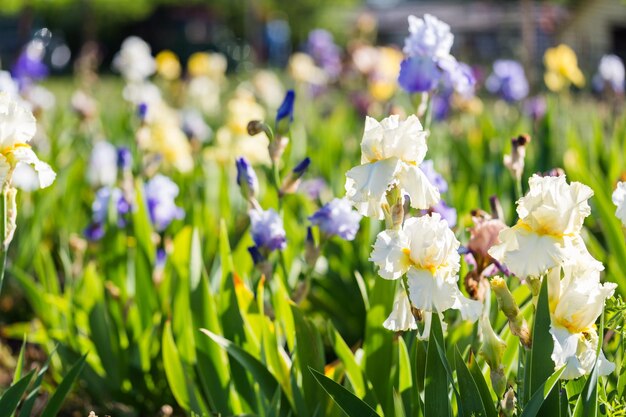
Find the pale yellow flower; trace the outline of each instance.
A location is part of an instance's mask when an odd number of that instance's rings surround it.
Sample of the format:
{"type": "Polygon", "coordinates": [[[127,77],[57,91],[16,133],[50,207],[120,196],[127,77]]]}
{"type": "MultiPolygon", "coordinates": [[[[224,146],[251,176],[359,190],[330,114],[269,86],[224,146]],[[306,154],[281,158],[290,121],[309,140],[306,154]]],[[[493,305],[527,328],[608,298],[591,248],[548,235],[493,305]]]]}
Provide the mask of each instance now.
{"type": "Polygon", "coordinates": [[[157,72],[161,77],[167,80],[175,80],[179,78],[181,73],[181,65],[179,60],[176,54],[169,50],[162,50],[155,58],[156,62],[157,72]]]}
{"type": "Polygon", "coordinates": [[[557,92],[562,90],[572,84],[578,87],[584,86],[585,80],[583,73],[578,66],[576,54],[569,46],[562,44],[556,47],[547,49],[544,55],[544,63],[546,67],[546,71],[544,75],[544,80],[548,88],[552,91],[557,92]]]}
{"type": "Polygon", "coordinates": [[[140,128],[137,134],[137,139],[139,147],[149,153],[161,155],[165,164],[173,167],[181,172],[188,172],[192,170],[194,165],[191,146],[185,134],[181,129],[177,113],[162,102],[157,104],[150,106],[146,124],[140,128]]]}
{"type": "Polygon", "coordinates": [[[387,47],[378,48],[378,56],[374,70],[370,75],[369,80],[369,91],[373,98],[378,101],[385,101],[390,99],[396,91],[398,86],[397,81],[400,69],[400,64],[403,58],[403,54],[399,51],[393,48],[387,47]]]}
{"type": "Polygon", "coordinates": [[[323,86],[328,82],[328,78],[325,72],[320,67],[316,66],[312,57],[304,53],[299,52],[292,55],[289,61],[288,68],[290,74],[293,79],[300,82],[323,86]]]}
{"type": "Polygon", "coordinates": [[[278,77],[274,72],[267,70],[261,70],[256,73],[252,79],[252,83],[260,99],[270,107],[276,109],[280,106],[285,96],[285,89],[282,83],[278,77]]]}
{"type": "Polygon", "coordinates": [[[227,62],[226,57],[220,53],[196,52],[190,56],[187,62],[187,68],[188,74],[192,77],[207,76],[216,80],[221,80],[225,75],[227,68],[227,62]]]}

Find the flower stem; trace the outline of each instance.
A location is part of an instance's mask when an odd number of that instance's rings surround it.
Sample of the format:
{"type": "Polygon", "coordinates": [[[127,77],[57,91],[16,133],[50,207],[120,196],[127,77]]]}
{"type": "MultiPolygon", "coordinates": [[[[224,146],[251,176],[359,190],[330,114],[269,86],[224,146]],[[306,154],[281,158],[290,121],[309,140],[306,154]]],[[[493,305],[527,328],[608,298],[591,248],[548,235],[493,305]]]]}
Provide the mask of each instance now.
{"type": "Polygon", "coordinates": [[[2,216],[0,220],[0,238],[2,239],[2,243],[0,246],[0,292],[1,292],[3,283],[6,266],[7,253],[8,247],[8,242],[6,242],[7,218],[6,190],[7,188],[3,188],[1,195],[0,202],[0,216],[2,216]]]}

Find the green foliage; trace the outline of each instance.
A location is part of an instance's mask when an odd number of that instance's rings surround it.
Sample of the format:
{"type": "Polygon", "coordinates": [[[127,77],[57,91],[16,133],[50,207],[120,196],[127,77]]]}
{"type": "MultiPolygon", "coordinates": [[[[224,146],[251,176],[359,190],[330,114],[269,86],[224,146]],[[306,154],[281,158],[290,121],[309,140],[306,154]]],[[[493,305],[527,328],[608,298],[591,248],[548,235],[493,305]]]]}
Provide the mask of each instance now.
{"type": "MultiPolygon", "coordinates": [[[[307,269],[302,251],[307,218],[318,206],[297,192],[281,201],[289,247],[283,253],[286,273],[280,268],[281,258],[272,254],[273,273],[264,276],[253,266],[246,248],[251,245],[245,204],[235,185],[233,168],[195,154],[196,170],[191,176],[168,172],[182,188],[179,201],[187,215],[155,238],[139,178],[135,183],[137,208],[125,228],[111,227],[100,242],[80,248],[77,237],[88,223],[93,192],[83,178],[92,138],[67,109],[68,84],[52,80],[50,87],[59,92],[59,107],[41,120],[52,138],[49,157],[59,174],[56,189],[20,195],[18,229],[9,256],[7,291],[26,300],[34,318],[5,326],[4,333],[18,340],[30,328],[29,339],[51,354],[51,380],[59,383],[57,406],[72,384],[60,382],[63,374],[76,379],[73,365],[86,353],[78,393],[102,415],[153,415],[165,404],[173,405],[176,415],[206,414],[272,416],[439,416],[455,415],[496,417],[502,406],[492,391],[488,365],[475,353],[481,345],[475,328],[454,314],[432,317],[429,341],[419,340],[414,332],[395,334],[381,327],[392,306],[397,283],[379,278],[368,258],[380,224],[364,218],[355,242],[327,241],[322,260],[311,274],[309,295],[297,303],[293,300],[307,269]],[[168,247],[166,264],[157,266],[156,247],[168,247]]],[[[562,164],[571,180],[583,181],[594,189],[593,214],[586,223],[585,239],[592,254],[606,265],[605,279],[618,283],[618,293],[626,291],[626,243],[609,196],[623,170],[626,145],[626,118],[602,119],[594,101],[550,101],[548,118],[534,124],[515,107],[486,101],[484,112],[479,116],[460,115],[432,127],[428,153],[451,186],[445,198],[460,212],[455,233],[466,244],[471,209],[488,207],[490,195],[500,195],[508,224],[514,223],[514,184],[501,162],[510,137],[526,131],[534,133],[527,155],[525,175],[562,164]]],[[[506,382],[515,388],[521,415],[566,415],[597,403],[618,415],[626,385],[624,351],[621,335],[606,337],[605,352],[618,366],[613,375],[563,383],[554,367],[546,286],[534,305],[528,287],[512,277],[508,283],[525,319],[533,323],[533,349],[526,353],[494,307],[490,313],[495,329],[508,345],[503,359],[506,382]],[[561,411],[544,411],[555,406],[561,411]]],[[[309,177],[324,177],[332,195],[342,196],[345,182],[344,172],[359,161],[359,142],[363,122],[343,95],[331,91],[324,97],[298,100],[291,141],[285,155],[283,173],[306,153],[313,161],[309,177]]],[[[132,143],[136,124],[131,109],[120,104],[120,84],[105,78],[95,89],[102,102],[103,135],[120,144],[132,143]]],[[[43,382],[43,374],[19,371],[7,402],[24,397],[19,416],[28,416],[43,382]]],[[[622,301],[615,301],[607,310],[607,327],[621,334],[625,309],[622,301]]],[[[262,175],[260,204],[276,208],[279,202],[262,175]]],[[[221,115],[210,121],[215,130],[224,122],[221,115]]],[[[605,339],[600,325],[600,343],[605,339]]]]}

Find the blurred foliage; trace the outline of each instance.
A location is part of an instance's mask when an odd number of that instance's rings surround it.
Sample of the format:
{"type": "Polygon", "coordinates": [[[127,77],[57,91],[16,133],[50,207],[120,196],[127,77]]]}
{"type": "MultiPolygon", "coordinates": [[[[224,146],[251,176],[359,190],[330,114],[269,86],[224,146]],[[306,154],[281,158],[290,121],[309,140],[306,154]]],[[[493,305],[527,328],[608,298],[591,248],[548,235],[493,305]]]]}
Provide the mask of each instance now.
{"type": "Polygon", "coordinates": [[[304,40],[309,31],[319,26],[338,32],[342,32],[346,17],[342,13],[336,14],[337,10],[344,10],[351,6],[359,5],[359,0],[300,0],[296,1],[276,0],[95,0],[3,0],[0,9],[0,14],[13,14],[33,12],[47,21],[61,23],[67,31],[75,31],[72,26],[87,30],[97,30],[99,26],[110,28],[135,22],[145,19],[159,7],[183,8],[192,6],[198,10],[204,9],[234,31],[237,36],[246,37],[249,28],[250,18],[260,23],[271,18],[285,18],[289,21],[292,32],[292,39],[297,43],[304,40]],[[67,19],[67,15],[74,16],[78,13],[82,18],[67,19]],[[94,27],[81,28],[86,23],[94,27]]]}

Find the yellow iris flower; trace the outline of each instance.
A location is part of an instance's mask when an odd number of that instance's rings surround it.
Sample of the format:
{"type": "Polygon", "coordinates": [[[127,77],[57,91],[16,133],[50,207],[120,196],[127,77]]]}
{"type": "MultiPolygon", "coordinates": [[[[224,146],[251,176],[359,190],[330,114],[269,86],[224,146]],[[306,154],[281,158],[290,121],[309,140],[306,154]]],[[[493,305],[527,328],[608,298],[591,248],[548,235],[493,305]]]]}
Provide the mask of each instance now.
{"type": "Polygon", "coordinates": [[[585,78],[582,72],[578,66],[576,53],[568,46],[561,44],[556,47],[547,49],[544,55],[544,62],[546,69],[544,76],[544,81],[547,87],[552,91],[559,92],[573,84],[578,87],[584,86],[585,82],[585,78]]]}

